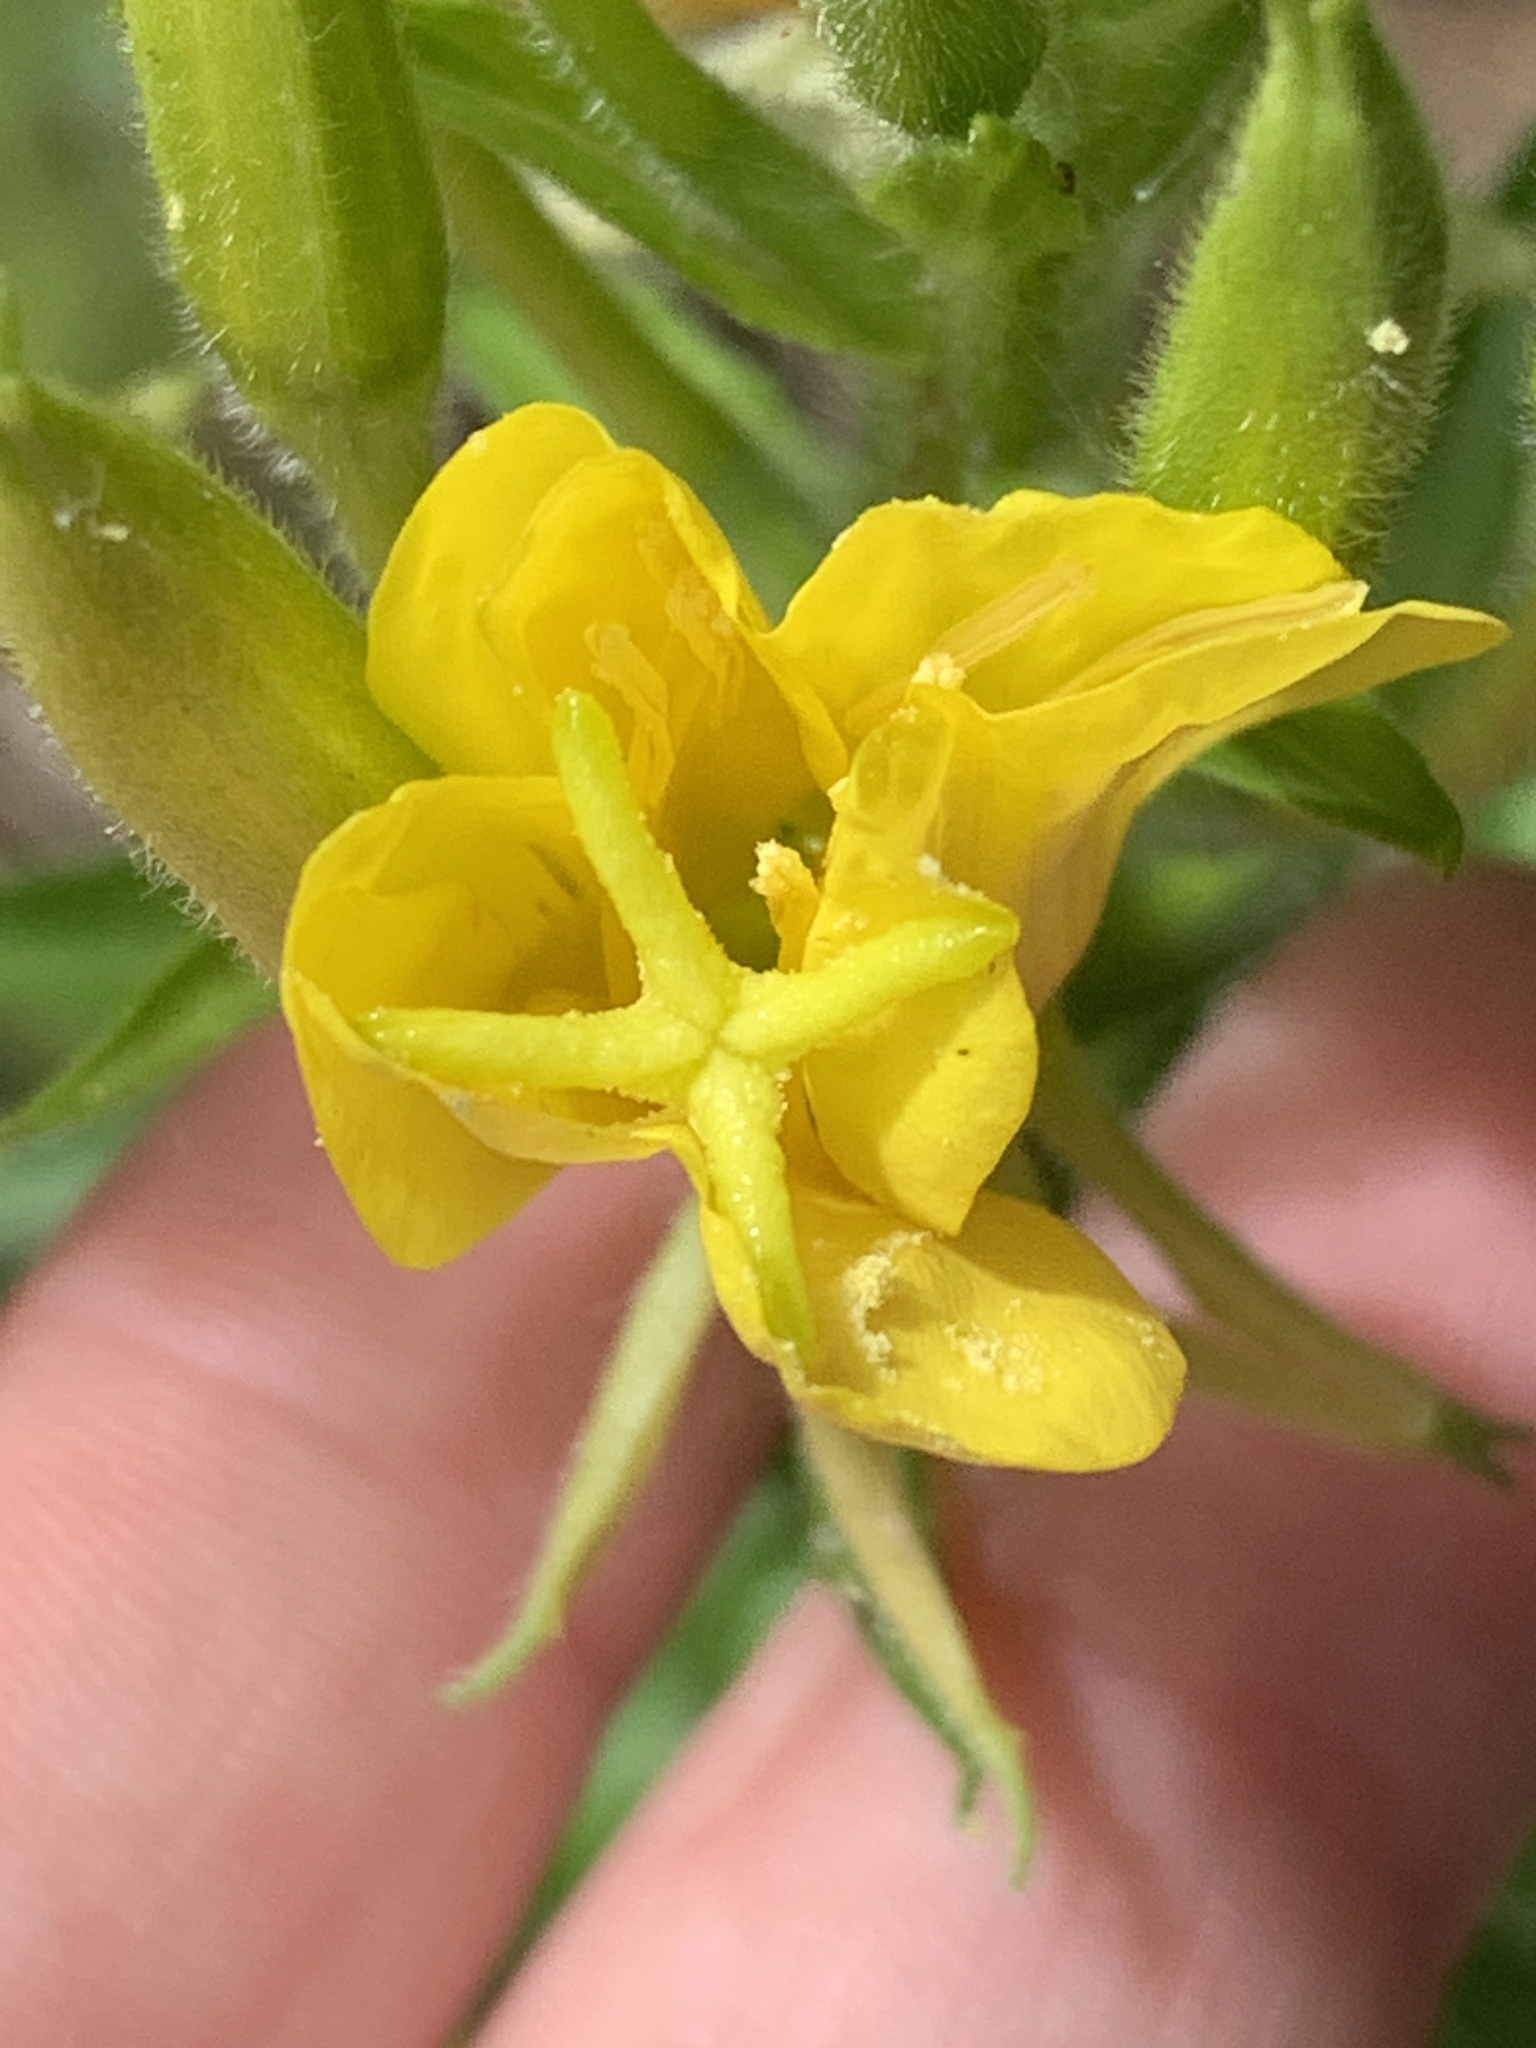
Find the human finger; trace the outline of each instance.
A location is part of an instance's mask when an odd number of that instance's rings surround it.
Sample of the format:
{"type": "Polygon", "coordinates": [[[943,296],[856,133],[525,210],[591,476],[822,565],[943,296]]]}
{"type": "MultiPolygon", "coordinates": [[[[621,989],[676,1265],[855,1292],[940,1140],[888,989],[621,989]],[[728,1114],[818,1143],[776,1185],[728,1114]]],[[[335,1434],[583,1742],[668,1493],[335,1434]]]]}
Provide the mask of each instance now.
{"type": "MultiPolygon", "coordinates": [[[[545,1946],[486,2036],[486,2048],[633,2048],[692,2040],[809,2048],[1121,2048],[1127,2040],[1189,2048],[1285,2048],[1326,2041],[1395,2048],[1426,2033],[1444,1970],[1536,1801],[1536,1514],[1464,1475],[1317,1446],[1191,1403],[1169,1446],[1140,1470],[1091,1478],[964,1474],[953,1499],[954,1574],[997,1693],[1031,1737],[1042,1841],[1026,1888],[1009,1891],[1001,1844],[984,1849],[952,1825],[946,1759],[873,1668],[845,1623],[815,1604],[784,1629],[545,1946]]],[[[1536,1093],[1526,1051],[1536,1033],[1536,884],[1499,875],[1437,891],[1408,877],[1367,893],[1302,941],[1231,1008],[1170,1088],[1152,1127],[1169,1160],[1293,1274],[1475,1395],[1536,1419],[1536,1366],[1517,1340],[1536,1318],[1536,1093]]]]}
{"type": "Polygon", "coordinates": [[[559,1469],[629,1285],[680,1192],[669,1170],[593,1169],[561,1179],[496,1240],[443,1274],[399,1272],[365,1240],[317,1149],[284,1040],[267,1032],[234,1050],[153,1133],[11,1310],[0,1365],[0,2004],[8,2043],[109,2042],[120,2048],[421,2044],[441,2039],[527,1896],[609,1705],[706,1553],[775,1426],[770,1375],[715,1344],[656,1485],[601,1564],[566,1633],[511,1694],[473,1712],[444,1708],[438,1690],[498,1629],[548,1512],[559,1469]]]}

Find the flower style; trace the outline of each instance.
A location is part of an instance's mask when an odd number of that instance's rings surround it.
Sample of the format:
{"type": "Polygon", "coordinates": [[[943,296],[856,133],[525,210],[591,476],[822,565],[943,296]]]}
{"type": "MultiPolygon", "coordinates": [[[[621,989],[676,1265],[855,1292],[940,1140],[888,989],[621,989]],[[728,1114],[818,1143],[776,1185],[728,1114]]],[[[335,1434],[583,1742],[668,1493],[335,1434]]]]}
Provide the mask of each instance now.
{"type": "Polygon", "coordinates": [[[1033,1015],[1086,944],[1132,810],[1172,769],[1221,732],[1487,646],[1500,629],[1479,615],[1414,604],[1371,613],[1324,549],[1269,512],[1186,516],[1136,498],[1014,494],[988,514],[931,502],[881,506],[857,522],[772,628],[714,524],[684,485],[568,407],[535,406],[474,437],[423,498],[391,556],[370,617],[369,685],[381,706],[443,771],[343,825],[308,862],[290,918],[283,991],[322,1137],[364,1220],[394,1256],[421,1265],[450,1258],[507,1217],[558,1164],[674,1151],[696,1183],[716,1291],[746,1344],[779,1367],[794,1398],[868,1434],[978,1460],[1079,1470],[1130,1462],[1154,1448],[1170,1424],[1183,1372],[1173,1339],[1101,1253],[1062,1219],[982,1186],[1030,1106],[1036,1059],[1033,1015]]]}

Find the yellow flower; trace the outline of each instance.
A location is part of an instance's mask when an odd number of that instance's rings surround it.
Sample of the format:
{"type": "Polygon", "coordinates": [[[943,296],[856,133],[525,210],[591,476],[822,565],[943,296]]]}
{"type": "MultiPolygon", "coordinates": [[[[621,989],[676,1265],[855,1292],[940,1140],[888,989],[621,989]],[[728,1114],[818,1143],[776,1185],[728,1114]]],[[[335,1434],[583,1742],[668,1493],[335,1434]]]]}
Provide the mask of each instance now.
{"type": "Polygon", "coordinates": [[[1047,1210],[982,1190],[1034,1090],[1035,1032],[1015,961],[1038,1001],[1085,943],[1130,809],[1212,733],[1487,644],[1492,622],[1420,606],[1367,615],[1327,554],[1268,513],[1197,519],[1131,499],[1008,498],[991,515],[925,502],[867,514],[771,629],[715,525],[682,484],[569,408],[533,407],[474,438],[427,492],[392,555],[370,617],[369,683],[379,703],[444,771],[341,827],[307,864],[290,921],[283,992],[322,1136],[363,1218],[395,1257],[425,1265],[450,1257],[505,1219],[557,1164],[674,1151],[695,1180],[718,1295],[747,1344],[778,1366],[795,1398],[869,1434],[981,1460],[1083,1469],[1142,1457],[1167,1432],[1183,1375],[1173,1340],[1100,1252],[1047,1210]]]}
{"type": "Polygon", "coordinates": [[[800,716],[808,759],[823,787],[834,787],[858,742],[901,704],[924,716],[949,746],[945,794],[930,849],[945,871],[1014,909],[1021,920],[1020,974],[1038,1010],[1078,959],[1095,926],[1126,829],[1137,807],[1175,770],[1216,740],[1255,723],[1487,650],[1505,630],[1484,614],[1413,601],[1367,612],[1367,590],[1301,529],[1264,508],[1215,515],[1179,512],[1135,495],[1107,494],[1076,499],[1020,490],[985,512],[932,500],[876,506],[852,525],[792,601],[781,625],[753,642],[800,716]]]}

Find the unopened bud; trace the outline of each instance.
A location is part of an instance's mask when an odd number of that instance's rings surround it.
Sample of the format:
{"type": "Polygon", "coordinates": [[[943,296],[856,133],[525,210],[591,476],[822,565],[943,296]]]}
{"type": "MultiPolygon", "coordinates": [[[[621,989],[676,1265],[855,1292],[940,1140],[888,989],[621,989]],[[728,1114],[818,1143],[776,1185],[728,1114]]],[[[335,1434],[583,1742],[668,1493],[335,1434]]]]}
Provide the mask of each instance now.
{"type": "Polygon", "coordinates": [[[851,90],[879,114],[915,134],[961,137],[977,114],[1009,115],[1015,110],[1039,63],[1046,39],[1046,12],[1039,0],[820,0],[820,29],[839,59],[851,90]]]}
{"type": "Polygon", "coordinates": [[[330,495],[366,569],[377,569],[395,530],[430,475],[430,419],[439,373],[446,287],[445,243],[438,197],[388,0],[123,0],[151,153],[161,188],[168,239],[182,286],[240,390],[266,425],[305,460],[330,495]]]}
{"type": "Polygon", "coordinates": [[[1359,0],[1268,0],[1269,54],[1224,185],[1199,233],[1155,360],[1136,431],[1136,485],[1177,506],[1208,510],[1266,503],[1296,521],[1357,568],[1367,562],[1428,432],[1442,376],[1446,226],[1442,181],[1417,113],[1359,0]]]}

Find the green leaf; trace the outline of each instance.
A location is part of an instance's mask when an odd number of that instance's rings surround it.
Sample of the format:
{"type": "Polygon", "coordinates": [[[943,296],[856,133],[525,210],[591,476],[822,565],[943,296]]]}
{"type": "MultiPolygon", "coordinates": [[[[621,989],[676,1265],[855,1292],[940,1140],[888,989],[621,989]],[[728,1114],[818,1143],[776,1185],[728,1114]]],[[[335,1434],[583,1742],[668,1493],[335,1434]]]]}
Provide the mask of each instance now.
{"type": "Polygon", "coordinates": [[[0,638],[55,731],[90,784],[262,965],[276,964],[288,905],[302,864],[326,833],[431,766],[374,705],[364,682],[364,628],[307,563],[233,490],[125,417],[19,378],[0,377],[0,638]]]}
{"type": "Polygon", "coordinates": [[[824,1570],[852,1598],[855,1614],[889,1675],[959,1760],[962,1774],[961,1808],[968,1812],[983,1779],[990,1778],[1001,1794],[1013,1834],[1015,1878],[1022,1877],[1033,1843],[1033,1812],[1018,1734],[993,1704],[975,1661],[964,1625],[931,1550],[912,1495],[910,1454],[871,1441],[803,1411],[799,1417],[806,1460],[825,1504],[830,1530],[822,1545],[824,1570]]]}
{"type": "MultiPolygon", "coordinates": [[[[1529,569],[1533,496],[1529,377],[1535,317],[1526,297],[1501,297],[1474,307],[1457,329],[1442,410],[1413,483],[1372,577],[1372,603],[1389,604],[1409,597],[1502,611],[1519,591],[1529,569]]],[[[1441,694],[1449,676],[1445,671],[1403,685],[1411,701],[1441,694]]]]}
{"type": "Polygon", "coordinates": [[[81,1042],[81,1019],[101,1018],[134,999],[183,952],[187,941],[187,921],[172,891],[154,887],[126,860],[110,860],[60,872],[11,878],[0,884],[0,1013],[8,1053],[18,1043],[56,1061],[81,1042]]]}
{"type": "Polygon", "coordinates": [[[1411,853],[1447,873],[1454,869],[1462,854],[1463,828],[1457,807],[1432,774],[1420,752],[1371,699],[1362,697],[1297,712],[1223,742],[1199,758],[1198,770],[1233,787],[1289,805],[1324,822],[1361,833],[1411,853]]]}
{"type": "Polygon", "coordinates": [[[1078,1041],[1091,1043],[1098,1064],[1112,1079],[1117,1100],[1125,1107],[1145,1100],[1223,990],[1248,971],[1340,882],[1353,848],[1342,836],[1317,832],[1294,814],[1270,805],[1259,811],[1248,797],[1199,776],[1182,776],[1159,792],[1135,819],[1093,942],[1062,991],[1062,1006],[1078,1041]]]}
{"type": "Polygon", "coordinates": [[[482,2037],[484,2019],[534,1941],[606,1847],[707,1711],[745,1667],[804,1581],[810,1505],[807,1486],[791,1458],[779,1456],[741,1512],[682,1616],[608,1723],[581,1793],[523,1919],[477,1992],[471,2013],[451,2038],[451,2048],[467,2048],[482,2037]]]}
{"type": "Polygon", "coordinates": [[[661,33],[633,0],[563,1],[515,13],[469,0],[405,0],[402,19],[430,118],[553,178],[591,209],[651,248],[740,319],[816,346],[899,355],[916,350],[925,323],[920,301],[921,267],[915,253],[863,209],[840,179],[702,71],[661,33]]]}
{"type": "Polygon", "coordinates": [[[0,1148],[0,1294],[9,1288],[41,1252],[110,1167],[138,1128],[138,1117],[126,1114],[67,1130],[8,1151],[0,1148]]]}
{"type": "Polygon", "coordinates": [[[438,155],[459,253],[466,265],[495,287],[506,309],[500,321],[481,319],[481,334],[499,335],[504,362],[511,342],[513,384],[542,376],[545,390],[530,395],[562,397],[593,410],[619,441],[641,444],[689,482],[725,525],[744,557],[761,595],[784,599],[810,571],[834,532],[811,507],[803,484],[816,470],[798,459],[813,438],[796,418],[797,435],[772,430],[793,413],[781,400],[778,422],[739,419],[740,407],[721,403],[698,370],[732,355],[745,366],[746,358],[720,340],[703,341],[700,324],[680,310],[673,313],[669,347],[640,309],[661,303],[661,294],[605,274],[545,214],[508,163],[462,135],[440,135],[438,155]]]}
{"type": "Polygon", "coordinates": [[[114,1114],[183,1078],[191,1069],[275,1006],[272,991],[225,943],[202,932],[191,936],[175,963],[154,982],[104,1038],[18,1109],[0,1121],[0,1148],[114,1114]]]}

